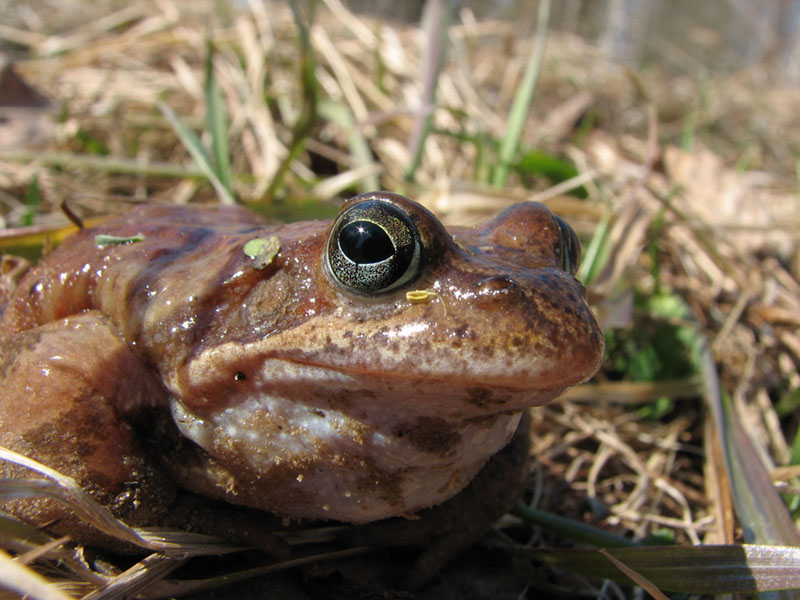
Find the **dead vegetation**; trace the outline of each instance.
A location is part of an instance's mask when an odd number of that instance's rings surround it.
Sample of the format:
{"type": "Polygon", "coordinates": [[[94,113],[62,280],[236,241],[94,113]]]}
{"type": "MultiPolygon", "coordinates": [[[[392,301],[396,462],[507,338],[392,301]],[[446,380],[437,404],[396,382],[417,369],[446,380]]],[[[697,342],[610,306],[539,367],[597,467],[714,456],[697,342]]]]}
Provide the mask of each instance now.
{"type": "MultiPolygon", "coordinates": [[[[800,352],[800,204],[796,174],[800,129],[800,93],[767,89],[756,73],[743,72],[727,79],[702,81],[650,71],[637,74],[610,62],[578,38],[551,34],[521,146],[575,166],[575,174],[555,181],[536,169],[516,169],[506,187],[494,188],[487,183],[496,158],[495,142],[504,135],[509,109],[535,40],[516,38],[513,23],[476,22],[465,12],[452,28],[447,64],[439,75],[432,127],[418,168],[408,177],[413,156],[407,144],[416,122],[427,113],[422,103],[425,37],[419,27],[359,18],[335,0],[319,2],[308,32],[316,86],[312,92],[301,71],[309,59],[291,11],[282,3],[251,2],[239,11],[228,4],[148,0],[133,3],[93,2],[91,19],[86,4],[6,6],[0,36],[17,75],[50,101],[0,101],[0,240],[7,247],[27,246],[24,225],[58,227],[68,222],[59,207],[64,201],[82,218],[119,210],[133,202],[212,202],[218,195],[158,104],[165,103],[210,146],[206,63],[210,55],[228,123],[230,189],[237,200],[273,214],[305,216],[310,199],[324,204],[373,187],[398,191],[425,202],[447,222],[473,222],[525,198],[543,200],[578,229],[585,242],[583,277],[597,311],[613,338],[606,366],[593,383],[571,390],[563,400],[534,411],[530,505],[636,540],[660,535],[684,544],[743,542],[742,520],[732,476],[725,411],[732,411],[758,457],[784,493],[797,495],[796,442],[800,352]],[[717,411],[708,395],[716,379],[731,405],[717,411]],[[674,344],[667,357],[654,338],[674,344]],[[702,356],[713,356],[716,369],[710,372],[702,356]]],[[[106,564],[106,572],[70,558],[59,572],[39,556],[30,562],[69,592],[84,594],[107,584],[122,568],[106,564]]],[[[530,526],[524,543],[533,547],[564,543],[546,529],[530,526]]],[[[600,587],[562,573],[560,585],[591,594],[600,587]]],[[[5,532],[0,539],[8,551],[23,552],[5,532]]],[[[761,544],[792,544],[784,539],[747,539],[761,544]]],[[[500,526],[519,529],[518,517],[508,517],[500,526]]],[[[4,279],[13,279],[10,261],[4,279]]]]}

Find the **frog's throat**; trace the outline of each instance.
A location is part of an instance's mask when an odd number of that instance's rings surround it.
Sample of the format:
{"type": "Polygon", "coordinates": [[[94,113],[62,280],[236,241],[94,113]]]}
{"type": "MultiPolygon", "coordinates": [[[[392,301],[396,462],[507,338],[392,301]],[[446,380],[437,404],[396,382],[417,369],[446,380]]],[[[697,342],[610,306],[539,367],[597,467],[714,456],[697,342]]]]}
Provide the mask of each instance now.
{"type": "Polygon", "coordinates": [[[204,450],[206,465],[181,484],[200,493],[284,515],[312,519],[331,519],[361,523],[413,512],[443,502],[465,487],[488,459],[508,443],[520,419],[519,412],[463,420],[352,409],[344,406],[321,408],[273,393],[248,397],[224,409],[199,416],[178,399],[171,400],[171,412],[180,432],[204,450]]]}

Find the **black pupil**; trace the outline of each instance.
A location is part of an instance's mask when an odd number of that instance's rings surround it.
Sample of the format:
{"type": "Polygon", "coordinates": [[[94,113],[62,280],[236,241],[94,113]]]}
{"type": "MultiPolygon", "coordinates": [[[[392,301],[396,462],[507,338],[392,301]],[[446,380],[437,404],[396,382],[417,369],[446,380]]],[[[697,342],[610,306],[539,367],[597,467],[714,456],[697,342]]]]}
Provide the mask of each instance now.
{"type": "Polygon", "coordinates": [[[380,226],[368,221],[353,221],[341,229],[339,236],[339,245],[343,254],[358,264],[368,264],[381,262],[391,257],[395,252],[394,246],[389,236],[380,226]]]}

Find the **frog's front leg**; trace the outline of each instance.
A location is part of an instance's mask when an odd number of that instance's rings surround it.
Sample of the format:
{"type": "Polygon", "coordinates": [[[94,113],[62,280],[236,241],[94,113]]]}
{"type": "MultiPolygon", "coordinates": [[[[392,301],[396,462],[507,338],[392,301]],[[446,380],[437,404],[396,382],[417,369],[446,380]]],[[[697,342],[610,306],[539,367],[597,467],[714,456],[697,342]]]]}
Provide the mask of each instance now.
{"type": "MultiPolygon", "coordinates": [[[[90,311],[15,334],[0,343],[0,444],[43,463],[73,478],[98,501],[131,525],[156,523],[174,499],[174,487],[169,479],[147,455],[144,444],[137,434],[137,427],[164,412],[166,404],[165,391],[158,380],[119,336],[114,325],[99,312],[90,311]]],[[[108,542],[94,530],[82,525],[67,509],[52,500],[39,498],[14,501],[5,507],[26,521],[89,542],[108,542]]],[[[0,463],[0,477],[34,477],[27,469],[8,463],[0,463]]]]}

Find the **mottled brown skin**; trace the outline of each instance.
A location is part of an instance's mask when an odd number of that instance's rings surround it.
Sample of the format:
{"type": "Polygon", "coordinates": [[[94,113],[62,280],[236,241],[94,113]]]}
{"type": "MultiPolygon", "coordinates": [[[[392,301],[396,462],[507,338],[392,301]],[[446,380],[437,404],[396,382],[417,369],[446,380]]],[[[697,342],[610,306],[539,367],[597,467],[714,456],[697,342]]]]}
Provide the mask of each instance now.
{"type": "MultiPolygon", "coordinates": [[[[420,268],[410,282],[387,293],[356,294],[331,276],[325,258],[330,222],[269,225],[248,211],[235,207],[146,206],[73,236],[22,279],[0,320],[0,443],[70,474],[117,514],[134,524],[157,524],[173,503],[176,486],[218,499],[296,518],[330,518],[360,523],[411,513],[446,500],[462,489],[514,433],[522,410],[549,400],[596,372],[603,350],[602,335],[585,302],[583,287],[562,268],[563,237],[549,209],[534,203],[517,205],[478,228],[446,231],[428,211],[403,197],[385,193],[371,195],[402,209],[418,229],[424,250],[420,268]],[[241,249],[248,240],[275,236],[280,240],[280,253],[262,270],[241,249]],[[142,241],[100,248],[94,241],[97,233],[145,237],[142,241]],[[410,289],[435,291],[426,302],[412,302],[405,296],[410,289]]],[[[14,511],[38,525],[68,516],[48,501],[16,502],[14,511]]],[[[0,464],[1,476],[23,476],[24,469],[0,464]]],[[[74,521],[65,520],[59,531],[74,532],[74,521]]]]}

